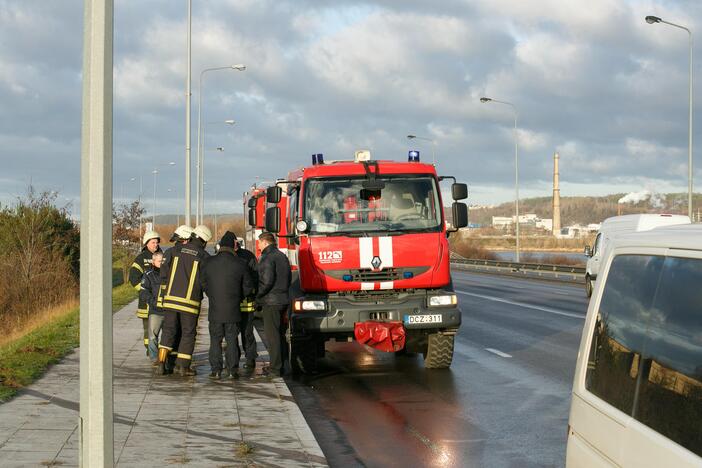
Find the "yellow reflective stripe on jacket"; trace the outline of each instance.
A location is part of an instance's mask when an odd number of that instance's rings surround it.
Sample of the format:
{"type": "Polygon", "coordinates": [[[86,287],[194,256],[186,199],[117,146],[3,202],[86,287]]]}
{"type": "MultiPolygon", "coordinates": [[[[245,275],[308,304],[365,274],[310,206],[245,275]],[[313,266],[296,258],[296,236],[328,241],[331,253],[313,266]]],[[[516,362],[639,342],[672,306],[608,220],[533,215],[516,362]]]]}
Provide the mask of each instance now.
{"type": "Polygon", "coordinates": [[[194,286],[195,280],[197,273],[199,263],[196,259],[193,264],[193,267],[191,272],[189,284],[187,292],[185,298],[189,300],[190,300],[194,286]]]}
{"type": "Polygon", "coordinates": [[[255,311],[255,303],[252,301],[242,301],[240,304],[240,308],[241,312],[246,312],[246,313],[255,311]]]}
{"type": "Polygon", "coordinates": [[[143,319],[148,318],[148,310],[146,309],[137,309],[137,310],[136,314],[138,318],[142,318],[143,319]]]}
{"type": "Polygon", "coordinates": [[[178,352],[177,357],[181,359],[192,360],[192,356],[187,354],[179,353],[178,352]]]}
{"type": "Polygon", "coordinates": [[[143,267],[138,264],[135,261],[131,266],[131,268],[135,268],[141,272],[143,274],[144,272],[143,267]]]}
{"type": "Polygon", "coordinates": [[[136,291],[140,291],[141,289],[141,283],[139,283],[135,285],[134,288],[136,291]]]}
{"type": "Polygon", "coordinates": [[[167,296],[170,296],[171,291],[173,284],[173,282],[178,263],[179,257],[175,257],[173,264],[171,267],[171,273],[169,281],[168,286],[167,296]]]}
{"type": "Polygon", "coordinates": [[[167,310],[169,309],[172,310],[186,312],[194,314],[199,314],[199,307],[193,307],[176,304],[164,302],[163,308],[167,310]]]}
{"type": "Polygon", "coordinates": [[[196,301],[182,298],[181,297],[173,296],[164,296],[166,297],[162,300],[165,301],[172,301],[199,307],[201,303],[200,301],[196,301]]]}

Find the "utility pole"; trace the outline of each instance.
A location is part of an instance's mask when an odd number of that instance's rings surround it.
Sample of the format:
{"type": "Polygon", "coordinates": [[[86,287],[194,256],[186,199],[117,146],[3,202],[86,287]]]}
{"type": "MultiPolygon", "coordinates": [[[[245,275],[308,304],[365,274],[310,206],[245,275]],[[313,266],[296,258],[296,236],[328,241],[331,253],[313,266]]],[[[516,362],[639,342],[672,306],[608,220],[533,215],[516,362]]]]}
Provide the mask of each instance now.
{"type": "Polygon", "coordinates": [[[113,343],[111,269],[112,242],[111,233],[112,192],[113,68],[113,26],[114,0],[92,0],[84,2],[83,91],[82,100],[81,158],[80,287],[80,416],[79,433],[80,445],[79,458],[81,467],[112,467],[114,463],[112,364],[113,343]]]}
{"type": "Polygon", "coordinates": [[[188,0],[187,27],[187,67],[186,90],[186,146],[185,165],[184,169],[185,175],[185,187],[184,191],[185,201],[185,207],[184,211],[185,217],[184,224],[191,226],[191,176],[190,172],[191,168],[191,60],[191,36],[192,14],[192,0],[188,0]]]}

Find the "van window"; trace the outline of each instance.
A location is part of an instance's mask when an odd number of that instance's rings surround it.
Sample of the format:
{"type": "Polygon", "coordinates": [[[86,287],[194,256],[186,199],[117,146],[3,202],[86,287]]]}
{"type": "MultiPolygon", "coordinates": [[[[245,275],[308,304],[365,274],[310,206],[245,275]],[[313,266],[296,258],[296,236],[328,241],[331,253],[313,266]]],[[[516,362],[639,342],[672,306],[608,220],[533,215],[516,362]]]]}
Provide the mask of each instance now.
{"type": "Polygon", "coordinates": [[[593,248],[592,256],[597,256],[599,253],[601,246],[602,233],[598,233],[595,240],[593,248]]]}
{"type": "Polygon", "coordinates": [[[612,405],[698,455],[702,455],[702,432],[699,425],[702,417],[702,260],[658,256],[620,255],[613,260],[603,294],[590,352],[586,381],[587,389],[612,405]]]}

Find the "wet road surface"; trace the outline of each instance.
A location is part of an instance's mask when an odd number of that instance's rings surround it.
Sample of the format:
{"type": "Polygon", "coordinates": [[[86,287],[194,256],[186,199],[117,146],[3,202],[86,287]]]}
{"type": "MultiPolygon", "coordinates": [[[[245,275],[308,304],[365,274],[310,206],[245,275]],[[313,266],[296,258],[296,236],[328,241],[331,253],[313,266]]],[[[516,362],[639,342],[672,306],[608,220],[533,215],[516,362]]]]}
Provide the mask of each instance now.
{"type": "Polygon", "coordinates": [[[577,285],[454,271],[454,283],[463,315],[463,324],[456,338],[453,366],[447,370],[425,370],[421,355],[397,356],[380,352],[352,343],[327,343],[327,356],[321,362],[319,375],[287,381],[331,466],[456,466],[503,467],[560,466],[564,464],[567,421],[573,372],[587,304],[583,288],[577,285]]]}

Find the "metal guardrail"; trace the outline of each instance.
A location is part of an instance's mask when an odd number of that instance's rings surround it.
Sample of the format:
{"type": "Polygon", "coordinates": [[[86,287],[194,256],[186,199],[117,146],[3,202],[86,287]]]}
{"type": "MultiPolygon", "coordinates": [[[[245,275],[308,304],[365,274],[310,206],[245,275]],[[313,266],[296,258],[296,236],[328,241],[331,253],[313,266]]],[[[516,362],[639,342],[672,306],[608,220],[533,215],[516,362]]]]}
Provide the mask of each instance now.
{"type": "Polygon", "coordinates": [[[473,270],[492,272],[492,273],[552,279],[573,282],[583,282],[586,270],[585,267],[549,264],[529,263],[489,260],[459,258],[461,257],[452,254],[451,263],[455,265],[461,265],[466,268],[473,270]]]}

